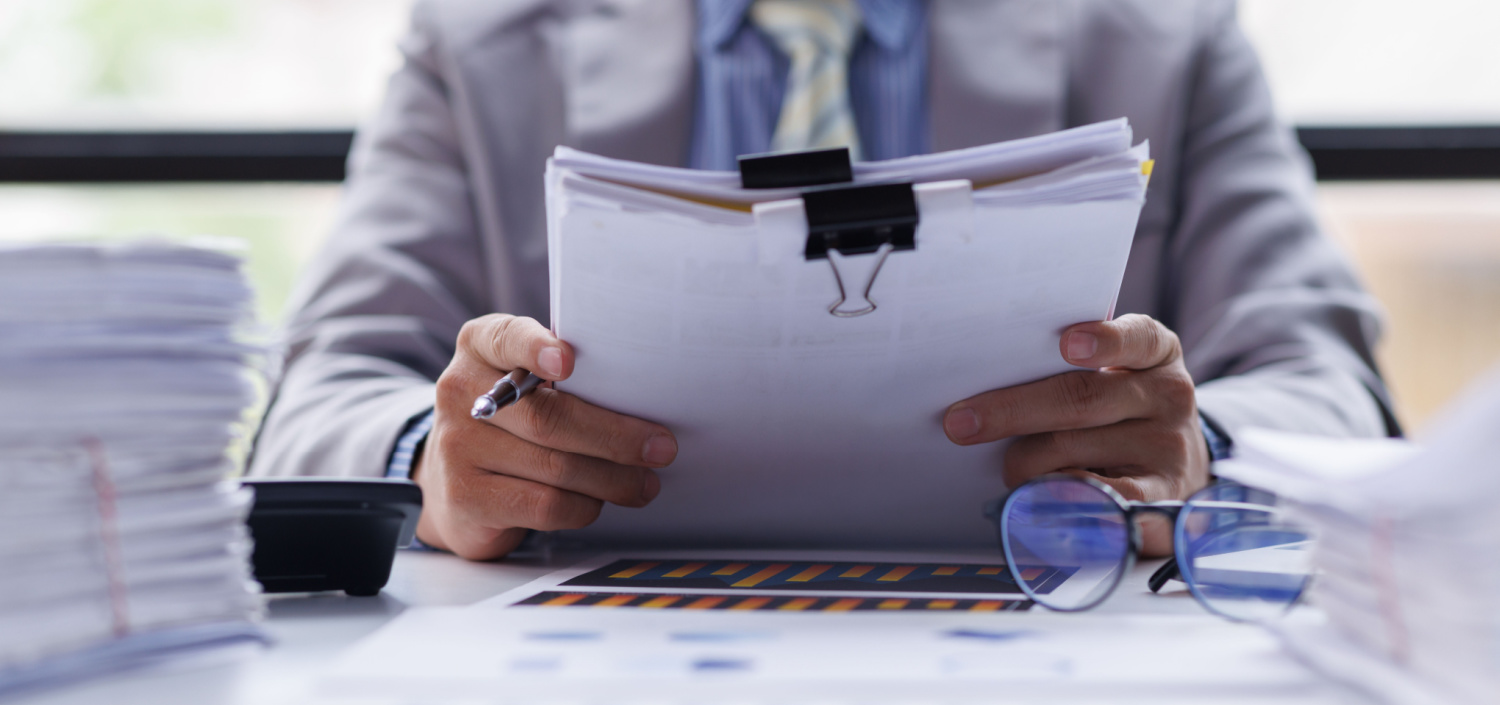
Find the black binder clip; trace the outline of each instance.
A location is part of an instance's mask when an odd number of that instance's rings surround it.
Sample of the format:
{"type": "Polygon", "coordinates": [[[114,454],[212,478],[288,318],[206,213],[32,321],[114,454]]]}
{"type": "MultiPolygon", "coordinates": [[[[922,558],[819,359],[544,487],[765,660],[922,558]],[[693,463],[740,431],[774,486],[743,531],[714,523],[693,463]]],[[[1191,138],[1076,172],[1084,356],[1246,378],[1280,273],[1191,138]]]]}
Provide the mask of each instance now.
{"type": "MultiPolygon", "coordinates": [[[[807,260],[828,259],[839,291],[839,299],[829,307],[830,314],[839,317],[856,317],[876,311],[877,305],[868,296],[886,259],[893,250],[915,250],[915,232],[919,219],[913,187],[908,183],[811,189],[802,194],[808,227],[805,255],[807,260]],[[844,308],[849,296],[836,259],[829,251],[836,251],[842,256],[873,254],[877,257],[872,270],[860,293],[860,300],[854,307],[844,308]]],[[[764,155],[746,155],[739,160],[743,188],[779,188],[812,186],[852,182],[853,176],[847,148],[764,155]]]]}
{"type": "Polygon", "coordinates": [[[915,250],[915,232],[919,219],[912,184],[902,183],[839,188],[805,192],[803,198],[809,232],[804,255],[808,260],[827,258],[839,289],[839,299],[829,307],[829,313],[839,317],[855,317],[873,312],[878,307],[868,295],[886,259],[893,250],[915,250]],[[834,257],[829,252],[833,250],[844,256],[874,253],[877,259],[868,278],[860,293],[860,301],[856,308],[843,308],[849,295],[834,257]]]}
{"type": "Polygon", "coordinates": [[[743,189],[790,188],[853,182],[852,166],[848,147],[828,149],[747,155],[739,156],[738,161],[743,189]]]}

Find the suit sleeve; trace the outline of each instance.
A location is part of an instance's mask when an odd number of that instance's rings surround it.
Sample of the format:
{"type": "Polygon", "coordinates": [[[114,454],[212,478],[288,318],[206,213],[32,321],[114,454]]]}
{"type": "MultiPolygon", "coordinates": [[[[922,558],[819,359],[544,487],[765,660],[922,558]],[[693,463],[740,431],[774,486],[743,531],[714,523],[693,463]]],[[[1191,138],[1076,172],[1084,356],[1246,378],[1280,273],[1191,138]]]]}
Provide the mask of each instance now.
{"type": "Polygon", "coordinates": [[[1186,114],[1178,218],[1166,256],[1168,321],[1183,340],[1186,363],[1198,385],[1198,402],[1203,413],[1231,437],[1246,427],[1264,427],[1336,436],[1376,436],[1399,433],[1372,355],[1381,328],[1378,306],[1362,288],[1344,254],[1322,233],[1314,215],[1313,186],[1308,160],[1289,130],[1278,123],[1257,57],[1234,19],[1232,3],[1216,3],[1202,36],[1186,114]]]}
{"type": "Polygon", "coordinates": [[[399,432],[434,404],[434,381],[450,361],[457,334],[464,322],[481,314],[488,285],[481,261],[477,219],[450,100],[440,75],[441,52],[434,32],[425,26],[421,2],[413,14],[413,29],[401,44],[405,63],[391,79],[381,111],[359,134],[353,150],[341,214],[328,242],[304,275],[290,301],[283,371],[257,440],[250,471],[253,475],[331,475],[381,477],[385,474],[399,432]]]}

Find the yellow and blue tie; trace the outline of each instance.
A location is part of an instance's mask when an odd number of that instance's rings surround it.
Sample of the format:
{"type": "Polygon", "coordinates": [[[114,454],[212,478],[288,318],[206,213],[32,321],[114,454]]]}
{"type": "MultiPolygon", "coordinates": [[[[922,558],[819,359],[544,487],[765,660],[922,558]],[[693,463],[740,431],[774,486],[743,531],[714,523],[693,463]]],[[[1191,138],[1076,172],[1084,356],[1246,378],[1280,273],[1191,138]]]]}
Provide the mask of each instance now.
{"type": "Polygon", "coordinates": [[[750,11],[751,20],[790,58],[790,68],[785,96],[771,145],[773,151],[798,150],[848,146],[852,160],[860,160],[859,138],[849,99],[848,76],[849,57],[861,26],[860,11],[854,0],[755,0],[750,11]]]}

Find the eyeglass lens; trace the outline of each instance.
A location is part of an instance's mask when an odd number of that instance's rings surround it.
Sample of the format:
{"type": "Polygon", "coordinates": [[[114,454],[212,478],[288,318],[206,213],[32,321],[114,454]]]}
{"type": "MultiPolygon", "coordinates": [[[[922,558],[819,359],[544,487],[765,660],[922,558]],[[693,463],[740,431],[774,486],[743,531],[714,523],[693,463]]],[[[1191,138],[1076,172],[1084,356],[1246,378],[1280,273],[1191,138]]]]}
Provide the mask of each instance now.
{"type": "Polygon", "coordinates": [[[1055,610],[1080,610],[1092,607],[1108,595],[1120,578],[1130,550],[1129,530],[1124,512],[1114,499],[1089,484],[1068,479],[1036,481],[1021,486],[1006,500],[1001,519],[1001,537],[1007,560],[1022,588],[1037,603],[1055,610]]]}
{"type": "Polygon", "coordinates": [[[1299,597],[1312,574],[1310,533],[1287,517],[1270,493],[1230,484],[1207,488],[1186,502],[1178,522],[1176,540],[1180,569],[1190,589],[1206,607],[1225,616],[1243,621],[1260,621],[1283,614],[1299,597]]]}

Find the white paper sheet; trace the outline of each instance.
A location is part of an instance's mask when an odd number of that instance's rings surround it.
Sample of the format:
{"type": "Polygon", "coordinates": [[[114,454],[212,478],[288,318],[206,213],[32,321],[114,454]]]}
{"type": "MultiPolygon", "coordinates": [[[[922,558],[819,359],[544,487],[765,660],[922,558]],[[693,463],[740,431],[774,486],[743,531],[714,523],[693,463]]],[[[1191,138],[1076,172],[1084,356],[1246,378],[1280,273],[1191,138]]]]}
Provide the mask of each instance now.
{"type": "MultiPolygon", "coordinates": [[[[994,546],[994,530],[981,515],[981,504],[1002,494],[1000,445],[957,447],[945,437],[940,421],[946,406],[975,394],[1069,371],[1058,350],[1059,333],[1070,324],[1110,317],[1144,195],[1143,150],[1128,151],[1129,129],[1114,123],[1065,138],[1038,139],[1018,150],[992,149],[912,172],[944,178],[1018,170],[1016,159],[1049,168],[1096,159],[1064,173],[1005,184],[1011,196],[980,198],[963,180],[920,184],[915,191],[921,217],[915,250],[892,252],[869,290],[876,312],[849,319],[828,314],[839,293],[829,260],[805,260],[806,223],[801,199],[760,202],[751,213],[663,195],[668,186],[682,190],[683,171],[648,167],[649,178],[592,167],[575,152],[560,153],[548,173],[553,330],[578,351],[574,376],[558,387],[605,407],[672,427],[681,447],[677,461],[662,473],[662,492],[650,507],[637,510],[608,506],[597,523],[571,536],[595,544],[909,548],[994,546]],[[643,177],[652,191],[621,185],[643,177]]],[[[835,257],[851,301],[857,302],[876,256],[835,257]]]]}
{"type": "Polygon", "coordinates": [[[1022,613],[939,615],[927,613],[869,614],[706,613],[600,610],[504,610],[435,608],[411,610],[346,653],[319,685],[317,692],[328,699],[439,702],[469,698],[509,702],[938,702],[1033,698],[1050,703],[1087,699],[1112,702],[1146,696],[1192,699],[1305,696],[1322,688],[1312,674],[1279,653],[1274,638],[1255,627],[1228,623],[1212,617],[1061,615],[1022,613]]]}
{"type": "MultiPolygon", "coordinates": [[[[933,182],[963,178],[981,186],[1032,177],[1092,159],[1120,154],[1129,150],[1133,133],[1127,121],[1122,118],[1043,135],[940,153],[853,164],[854,183],[933,182]]],[[[742,190],[739,172],[696,170],[639,163],[605,157],[563,147],[556,150],[554,166],[608,181],[632,184],[647,189],[691,196],[722,203],[745,204],[796,198],[799,188],[742,190]]]]}

